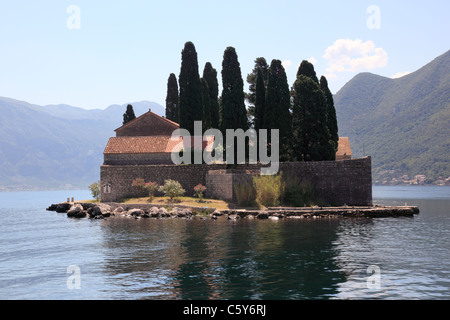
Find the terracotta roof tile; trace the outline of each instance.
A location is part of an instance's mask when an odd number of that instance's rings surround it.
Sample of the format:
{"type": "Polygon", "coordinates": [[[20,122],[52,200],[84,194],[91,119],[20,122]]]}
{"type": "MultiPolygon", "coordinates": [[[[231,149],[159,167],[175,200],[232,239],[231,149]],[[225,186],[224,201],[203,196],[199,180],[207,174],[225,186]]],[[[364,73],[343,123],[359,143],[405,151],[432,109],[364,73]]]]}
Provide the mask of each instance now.
{"type": "Polygon", "coordinates": [[[338,143],[338,149],[336,153],[337,156],[341,156],[345,155],[350,156],[352,155],[349,139],[348,137],[340,137],[338,143]]]}
{"type": "MultiPolygon", "coordinates": [[[[181,137],[172,139],[171,136],[127,136],[125,137],[114,137],[110,138],[104,151],[105,154],[131,154],[154,153],[167,153],[181,151],[182,147],[181,142],[183,141],[181,137]]],[[[214,141],[213,137],[208,137],[207,141],[203,141],[202,146],[203,149],[212,150],[212,142],[214,141]]],[[[191,139],[191,146],[193,146],[193,142],[194,136],[191,139]]]]}

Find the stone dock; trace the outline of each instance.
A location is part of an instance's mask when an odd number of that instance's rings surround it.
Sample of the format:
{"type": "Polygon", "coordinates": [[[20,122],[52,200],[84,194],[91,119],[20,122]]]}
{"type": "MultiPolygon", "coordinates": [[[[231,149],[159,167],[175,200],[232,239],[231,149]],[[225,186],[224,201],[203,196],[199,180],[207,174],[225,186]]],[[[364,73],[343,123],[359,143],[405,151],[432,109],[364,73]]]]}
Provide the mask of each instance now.
{"type": "Polygon", "coordinates": [[[216,219],[219,217],[225,217],[234,220],[242,218],[255,219],[276,219],[285,218],[290,219],[346,218],[350,217],[359,218],[408,217],[412,217],[419,214],[419,208],[415,206],[382,206],[378,205],[370,206],[312,207],[270,207],[263,210],[230,209],[224,210],[218,210],[214,208],[192,207],[179,205],[143,204],[99,203],[66,202],[50,205],[47,210],[66,214],[71,218],[92,218],[99,219],[120,216],[139,218],[192,218],[196,217],[216,219]]]}

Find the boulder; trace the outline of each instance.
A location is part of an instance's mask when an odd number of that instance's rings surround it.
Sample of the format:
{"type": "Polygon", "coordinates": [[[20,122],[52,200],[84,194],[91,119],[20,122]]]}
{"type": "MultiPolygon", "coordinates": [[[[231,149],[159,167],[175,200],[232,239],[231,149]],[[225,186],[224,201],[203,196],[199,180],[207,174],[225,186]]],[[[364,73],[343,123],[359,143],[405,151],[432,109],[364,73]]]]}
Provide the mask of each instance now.
{"type": "Polygon", "coordinates": [[[141,215],[143,215],[146,213],[142,210],[140,209],[132,209],[128,211],[128,213],[129,215],[137,217],[141,215]]]}
{"type": "Polygon", "coordinates": [[[70,208],[67,212],[67,216],[70,217],[77,217],[77,216],[80,212],[84,212],[85,215],[85,213],[81,204],[75,204],[70,207],[70,208]]]}
{"type": "Polygon", "coordinates": [[[62,213],[66,212],[71,208],[71,204],[69,203],[61,203],[59,204],[58,204],[55,211],[59,213],[62,213]]]}

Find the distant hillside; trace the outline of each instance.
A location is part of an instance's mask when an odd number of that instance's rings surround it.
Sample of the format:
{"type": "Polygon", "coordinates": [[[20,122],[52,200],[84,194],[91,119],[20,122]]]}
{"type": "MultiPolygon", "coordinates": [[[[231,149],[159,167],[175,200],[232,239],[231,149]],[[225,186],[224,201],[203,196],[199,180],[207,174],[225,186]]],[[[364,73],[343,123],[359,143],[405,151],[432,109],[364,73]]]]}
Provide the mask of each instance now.
{"type": "Polygon", "coordinates": [[[357,156],[371,155],[373,160],[373,174],[374,182],[381,183],[404,183],[413,179],[417,175],[426,175],[419,178],[427,183],[441,183],[450,176],[450,51],[448,51],[420,69],[401,78],[392,79],[368,73],[359,74],[346,84],[334,97],[339,127],[339,136],[349,136],[351,142],[353,154],[357,156]]]}
{"type": "MultiPolygon", "coordinates": [[[[64,105],[44,106],[33,105],[25,102],[0,97],[0,190],[22,190],[74,188],[86,188],[91,183],[99,179],[100,166],[103,161],[103,151],[109,138],[114,135],[114,130],[122,125],[122,116],[126,109],[126,105],[112,105],[105,109],[86,110],[81,108],[64,105]]],[[[131,103],[137,117],[150,109],[157,114],[164,115],[164,107],[154,102],[143,101],[131,103]]]]}

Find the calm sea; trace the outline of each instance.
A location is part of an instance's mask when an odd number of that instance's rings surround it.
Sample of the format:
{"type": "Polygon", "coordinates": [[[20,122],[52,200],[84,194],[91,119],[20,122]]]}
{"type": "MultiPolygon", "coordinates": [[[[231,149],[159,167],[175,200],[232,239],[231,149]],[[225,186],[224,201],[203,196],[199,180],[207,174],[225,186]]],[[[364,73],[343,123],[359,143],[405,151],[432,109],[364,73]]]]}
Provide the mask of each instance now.
{"type": "Polygon", "coordinates": [[[70,219],[64,214],[46,211],[46,207],[53,203],[64,201],[70,196],[80,200],[91,198],[89,191],[65,191],[0,193],[0,299],[12,300],[121,299],[215,299],[219,300],[272,299],[432,299],[441,300],[450,298],[450,187],[401,186],[397,187],[373,187],[374,203],[393,205],[419,205],[421,213],[413,218],[395,218],[324,220],[185,220],[171,219],[167,220],[112,218],[106,220],[70,219]]]}

